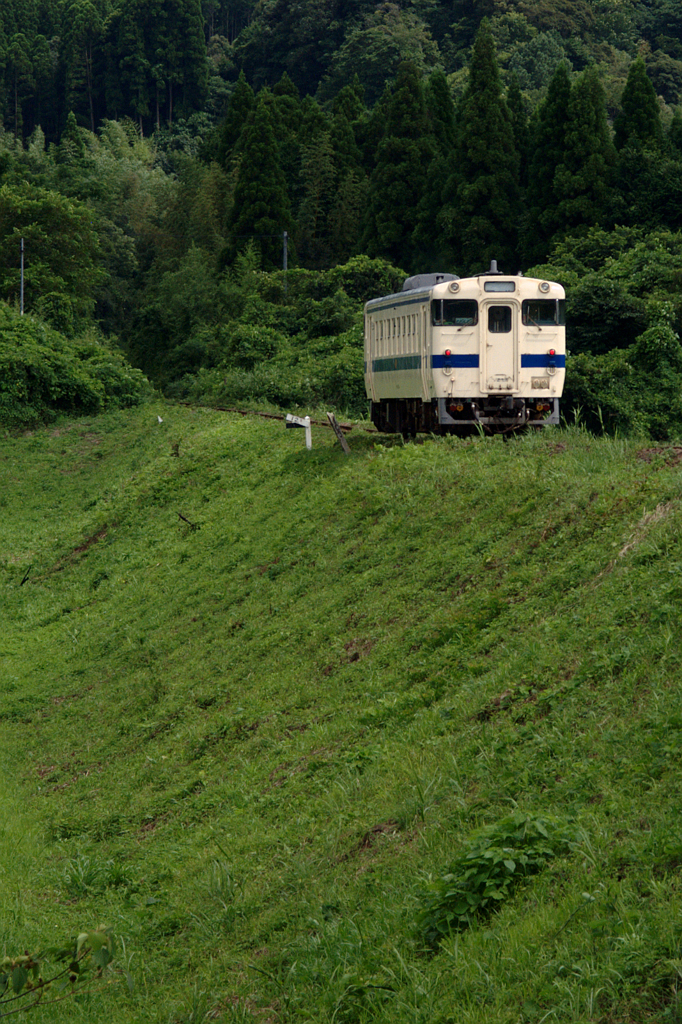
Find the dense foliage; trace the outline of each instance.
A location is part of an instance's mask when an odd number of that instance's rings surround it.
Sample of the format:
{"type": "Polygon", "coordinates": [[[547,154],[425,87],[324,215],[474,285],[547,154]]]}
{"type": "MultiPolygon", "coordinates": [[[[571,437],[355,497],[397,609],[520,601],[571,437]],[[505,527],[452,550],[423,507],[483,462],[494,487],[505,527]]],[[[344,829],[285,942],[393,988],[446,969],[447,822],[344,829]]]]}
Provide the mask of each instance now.
{"type": "Polygon", "coordinates": [[[674,105],[682,88],[682,13],[676,0],[634,0],[626,5],[616,0],[544,0],[530,3],[525,0],[410,0],[403,4],[370,0],[302,0],[295,4],[282,0],[59,0],[4,0],[0,17],[0,108],[6,129],[26,138],[39,124],[51,140],[59,139],[71,109],[81,124],[93,131],[102,120],[132,117],[146,130],[198,113],[218,114],[241,70],[256,89],[274,85],[286,72],[300,93],[330,99],[357,74],[371,105],[396,73],[401,60],[410,59],[423,73],[439,66],[456,78],[461,75],[482,16],[489,16],[504,70],[516,73],[522,88],[535,95],[546,87],[556,64],[564,57],[579,71],[595,60],[619,86],[625,59],[640,53],[657,93],[674,105]]]}
{"type": "Polygon", "coordinates": [[[119,352],[94,337],[83,336],[74,340],[69,340],[36,318],[19,315],[4,303],[0,303],[0,426],[14,428],[31,426],[51,419],[58,414],[79,415],[135,405],[150,395],[151,389],[143,374],[127,365],[119,352]]]}
{"type": "Polygon", "coordinates": [[[524,2],[471,0],[388,3],[255,0],[62,0],[7,0],[0,18],[0,300],[18,303],[22,238],[26,308],[71,339],[94,329],[119,342],[132,361],[174,394],[307,405],[319,401],[362,412],[358,324],[360,298],[334,286],[333,271],[367,258],[411,273],[437,269],[476,274],[494,258],[510,273],[538,265],[570,286],[570,346],[576,360],[567,405],[607,428],[649,430],[671,437],[678,429],[678,368],[667,344],[664,365],[652,362],[652,331],[680,332],[676,255],[654,287],[609,263],[640,247],[657,263],[657,239],[665,235],[675,251],[682,218],[682,13],[673,0],[524,2]],[[577,267],[574,245],[591,245],[598,232],[613,243],[599,243],[585,266],[577,267]],[[288,280],[275,275],[286,263],[288,280]]]}
{"type": "Polygon", "coordinates": [[[621,228],[611,232],[593,229],[581,237],[568,239],[555,247],[550,263],[534,269],[538,274],[561,280],[567,288],[572,358],[568,364],[564,407],[583,417],[591,427],[624,433],[649,433],[661,439],[680,435],[682,428],[682,233],[669,231],[647,232],[637,228],[621,228]]]}

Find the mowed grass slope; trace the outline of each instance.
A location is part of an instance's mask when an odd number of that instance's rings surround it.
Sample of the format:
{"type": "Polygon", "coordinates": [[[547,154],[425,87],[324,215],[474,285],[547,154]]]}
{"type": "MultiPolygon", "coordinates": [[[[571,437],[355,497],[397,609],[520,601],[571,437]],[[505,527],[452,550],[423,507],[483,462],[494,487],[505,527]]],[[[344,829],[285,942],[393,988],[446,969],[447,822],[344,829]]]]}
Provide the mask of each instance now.
{"type": "Polygon", "coordinates": [[[559,431],[512,440],[433,440],[407,445],[356,429],[346,458],[328,430],[314,429],[314,449],[279,422],[158,404],[4,439],[0,453],[0,723],[3,805],[0,841],[2,943],[7,953],[35,949],[106,921],[119,937],[118,961],[136,980],[131,994],[119,974],[81,999],[39,1008],[41,1020],[190,1022],[199,1020],[380,1022],[672,1021],[681,1019],[682,714],[680,702],[682,472],[676,450],[642,453],[640,444],[559,431]],[[519,878],[518,852],[503,854],[518,884],[498,891],[497,912],[477,915],[473,881],[470,916],[433,948],[426,943],[424,910],[451,865],[460,884],[462,857],[489,828],[503,837],[526,817],[566,831],[573,839],[532,876],[519,878]]]}

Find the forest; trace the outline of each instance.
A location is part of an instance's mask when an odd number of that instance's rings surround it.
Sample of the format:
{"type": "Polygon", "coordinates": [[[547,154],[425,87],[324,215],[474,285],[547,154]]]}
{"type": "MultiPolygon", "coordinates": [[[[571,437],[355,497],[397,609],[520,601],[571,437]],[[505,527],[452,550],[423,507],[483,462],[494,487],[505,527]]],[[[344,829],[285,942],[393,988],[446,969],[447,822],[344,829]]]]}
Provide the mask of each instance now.
{"type": "Polygon", "coordinates": [[[139,400],[152,384],[170,397],[225,403],[261,402],[290,407],[330,406],[362,416],[361,307],[365,299],[400,286],[404,274],[437,269],[466,274],[481,271],[493,257],[507,272],[537,272],[561,281],[568,289],[570,363],[565,411],[599,429],[674,437],[682,428],[682,9],[675,0],[427,0],[378,4],[364,0],[120,0],[6,0],[0,12],[0,420],[16,428],[61,411],[86,411],[139,400]]]}

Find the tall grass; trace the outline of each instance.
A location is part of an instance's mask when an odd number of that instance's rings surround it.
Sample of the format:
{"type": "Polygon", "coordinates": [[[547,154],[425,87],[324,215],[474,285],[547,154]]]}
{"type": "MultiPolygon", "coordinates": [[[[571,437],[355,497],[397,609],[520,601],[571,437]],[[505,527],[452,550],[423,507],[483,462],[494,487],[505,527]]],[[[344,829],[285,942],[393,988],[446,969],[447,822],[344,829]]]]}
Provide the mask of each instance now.
{"type": "Polygon", "coordinates": [[[346,458],[329,432],[315,429],[313,451],[279,423],[162,404],[59,425],[5,441],[0,465],[1,733],[5,814],[0,832],[4,948],[40,947],[101,922],[114,927],[124,967],[136,981],[95,988],[85,1002],[42,1007],[43,1020],[132,1021],[236,1020],[437,1022],[677,1020],[681,936],[677,878],[682,858],[678,777],[682,747],[679,707],[680,489],[676,450],[640,453],[635,442],[591,437],[578,428],[514,440],[432,440],[406,445],[356,429],[346,458]],[[515,879],[429,943],[423,917],[442,878],[467,898],[462,868],[477,836],[493,836],[515,879]],[[503,831],[510,819],[561,821],[573,838],[533,871],[519,871],[503,831]]]}

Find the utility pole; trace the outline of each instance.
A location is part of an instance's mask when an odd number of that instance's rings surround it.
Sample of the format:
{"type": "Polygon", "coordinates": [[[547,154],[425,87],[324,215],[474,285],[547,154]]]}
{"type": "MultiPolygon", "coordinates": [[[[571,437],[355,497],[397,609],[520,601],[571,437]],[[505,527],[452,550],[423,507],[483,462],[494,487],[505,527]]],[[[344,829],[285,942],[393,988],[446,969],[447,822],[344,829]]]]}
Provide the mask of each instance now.
{"type": "Polygon", "coordinates": [[[24,316],[24,239],[22,236],[21,241],[21,269],[20,292],[20,315],[24,316]]]}

